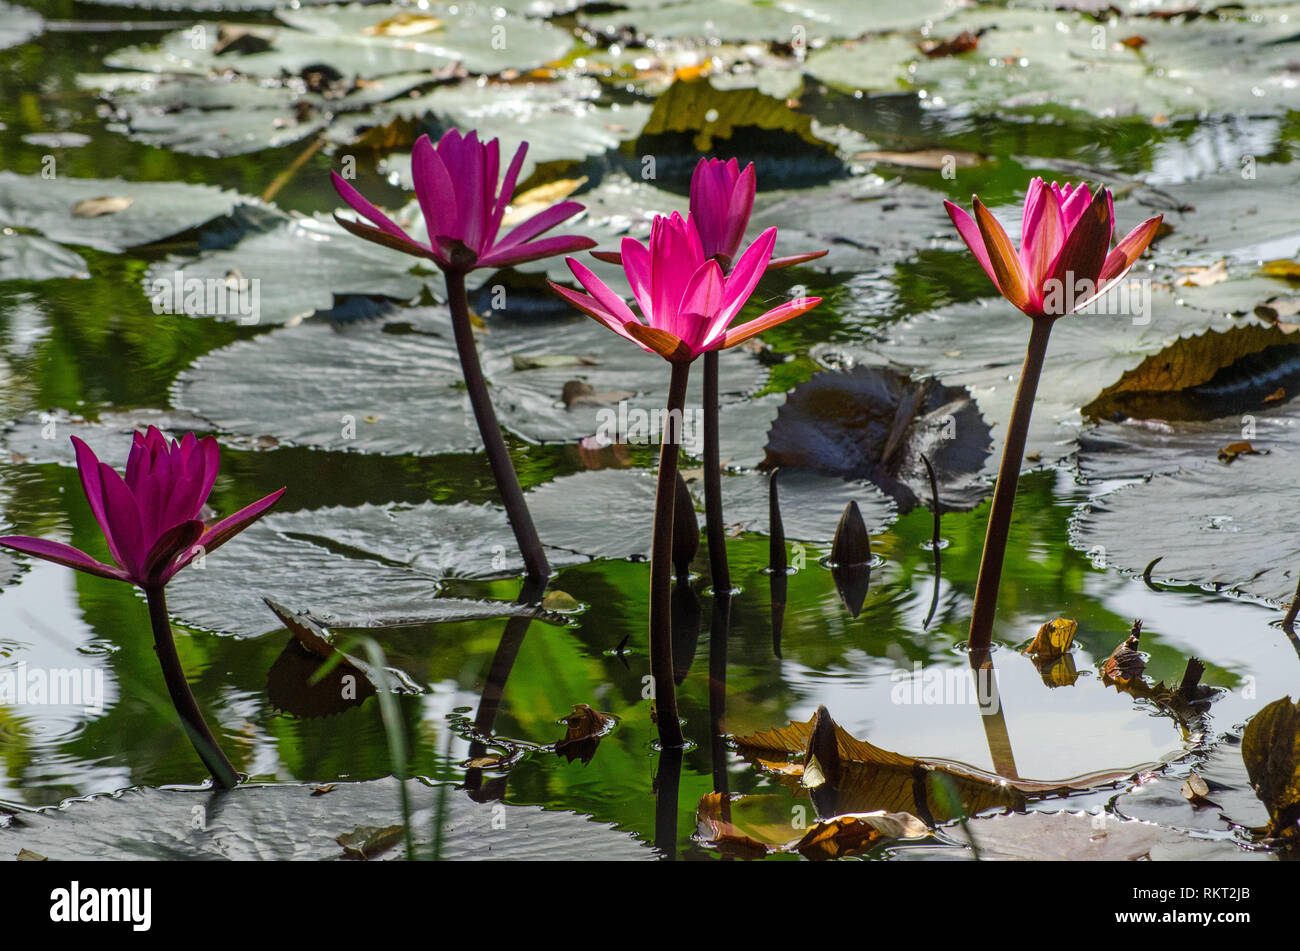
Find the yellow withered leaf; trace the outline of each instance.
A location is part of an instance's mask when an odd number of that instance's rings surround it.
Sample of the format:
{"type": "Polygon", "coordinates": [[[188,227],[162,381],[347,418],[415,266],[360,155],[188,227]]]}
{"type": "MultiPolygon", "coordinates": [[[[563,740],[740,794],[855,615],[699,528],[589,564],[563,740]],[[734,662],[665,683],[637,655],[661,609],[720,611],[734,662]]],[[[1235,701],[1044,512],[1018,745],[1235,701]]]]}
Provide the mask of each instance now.
{"type": "Polygon", "coordinates": [[[1078,625],[1074,620],[1059,617],[1041,625],[1032,641],[1023,652],[1044,660],[1053,658],[1065,653],[1071,647],[1078,625]]]}
{"type": "Polygon", "coordinates": [[[422,35],[440,30],[443,26],[442,21],[430,15],[411,11],[403,11],[391,17],[364,28],[362,32],[371,36],[406,37],[422,35]]]}

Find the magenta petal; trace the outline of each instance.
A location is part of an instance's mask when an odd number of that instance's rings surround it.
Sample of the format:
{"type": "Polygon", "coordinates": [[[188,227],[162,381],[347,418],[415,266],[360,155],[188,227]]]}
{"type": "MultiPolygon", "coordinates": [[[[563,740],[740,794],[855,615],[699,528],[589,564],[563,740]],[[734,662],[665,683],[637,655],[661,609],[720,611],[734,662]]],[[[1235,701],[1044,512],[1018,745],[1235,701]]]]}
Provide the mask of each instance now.
{"type": "Polygon", "coordinates": [[[331,179],[336,191],[349,207],[373,223],[381,230],[395,237],[411,240],[407,234],[381,211],[361,195],[354,187],[335,172],[331,172],[331,179]]]}
{"type": "MultiPolygon", "coordinates": [[[[629,334],[622,323],[589,295],[580,293],[552,282],[548,282],[552,289],[575,308],[619,335],[631,341],[649,352],[654,351],[629,334]]],[[[631,321],[627,323],[640,325],[639,321],[631,321]]]]}
{"type": "Polygon", "coordinates": [[[105,514],[114,539],[122,556],[121,566],[134,578],[140,578],[146,546],[143,525],[136,499],[117,472],[104,463],[99,463],[99,471],[101,492],[105,514]]]}
{"type": "Polygon", "coordinates": [[[523,165],[528,148],[528,144],[525,140],[519,147],[504,177],[493,213],[492,219],[491,234],[494,240],[498,232],[506,210],[509,205],[514,193],[519,175],[523,165]]]}
{"type": "Polygon", "coordinates": [[[117,580],[130,581],[130,577],[122,570],[103,564],[75,547],[59,542],[27,536],[15,536],[0,536],[0,545],[31,556],[86,572],[93,575],[117,580]]]}
{"type": "Polygon", "coordinates": [[[654,300],[652,294],[652,262],[649,250],[634,238],[624,237],[621,243],[620,260],[634,297],[643,317],[647,322],[651,321],[654,310],[654,300]]]}
{"type": "Polygon", "coordinates": [[[575,258],[568,258],[566,262],[577,280],[605,312],[620,325],[627,322],[636,321],[636,317],[623,299],[616,294],[588,268],[575,258]]]}
{"type": "Polygon", "coordinates": [[[192,556],[194,547],[204,532],[204,523],[198,519],[192,519],[172,527],[158,538],[145,559],[143,570],[145,579],[153,583],[165,584],[175,572],[170,569],[172,562],[182,555],[188,554],[192,556]]]}
{"type": "Polygon", "coordinates": [[[488,258],[500,251],[515,247],[530,240],[583,211],[585,206],[575,201],[565,201],[552,206],[534,215],[514,228],[494,246],[488,258]]]}
{"type": "MultiPolygon", "coordinates": [[[[126,566],[120,549],[113,535],[104,507],[98,459],[89,446],[76,436],[71,437],[84,492],[94,517],[104,535],[112,557],[119,565],[126,566]]],[[[142,466],[146,464],[142,459],[138,465],[142,466]]],[[[142,448],[142,453],[147,457],[147,451],[142,448]]]]}
{"type": "Polygon", "coordinates": [[[692,276],[685,289],[682,300],[673,317],[663,328],[680,338],[697,356],[702,350],[704,341],[713,335],[719,326],[725,327],[726,323],[722,307],[725,296],[725,281],[721,267],[716,260],[710,259],[702,264],[692,276]]]}
{"type": "Polygon", "coordinates": [[[425,222],[430,244],[439,236],[460,240],[464,237],[463,224],[459,219],[459,212],[451,176],[426,134],[418,139],[412,151],[412,172],[417,196],[425,222]]]}
{"type": "Polygon", "coordinates": [[[478,261],[478,266],[504,267],[563,254],[568,254],[591,249],[596,246],[596,241],[587,237],[571,235],[561,235],[535,240],[502,252],[493,251],[478,261]]]}
{"type": "Polygon", "coordinates": [[[756,194],[756,175],[753,164],[749,163],[741,173],[732,190],[729,200],[729,211],[725,241],[725,254],[729,257],[734,257],[740,246],[749,223],[756,194]]]}
{"type": "Polygon", "coordinates": [[[199,554],[210,554],[222,545],[236,536],[263,515],[279,500],[286,490],[282,488],[218,522],[204,532],[197,542],[197,550],[192,550],[183,555],[168,571],[168,578],[199,554]]]}
{"type": "Polygon", "coordinates": [[[960,207],[949,201],[945,201],[944,206],[963,241],[984,270],[996,288],[1000,289],[983,237],[974,219],[960,207]]]}

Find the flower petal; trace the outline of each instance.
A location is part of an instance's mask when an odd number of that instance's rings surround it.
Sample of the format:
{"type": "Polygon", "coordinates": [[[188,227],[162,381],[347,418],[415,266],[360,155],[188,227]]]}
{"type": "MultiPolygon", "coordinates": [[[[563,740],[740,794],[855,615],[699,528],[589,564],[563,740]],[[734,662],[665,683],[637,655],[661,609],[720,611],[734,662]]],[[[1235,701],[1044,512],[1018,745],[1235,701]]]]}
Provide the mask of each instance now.
{"type": "Polygon", "coordinates": [[[100,486],[105,515],[122,557],[121,567],[134,578],[140,578],[146,547],[143,525],[136,499],[117,472],[105,463],[99,463],[100,486]]]}
{"type": "Polygon", "coordinates": [[[498,251],[515,247],[530,240],[583,211],[585,206],[575,201],[565,201],[554,205],[532,216],[512,229],[500,242],[493,246],[488,256],[498,251]]]}
{"type": "Polygon", "coordinates": [[[558,255],[574,253],[595,247],[597,242],[590,238],[574,235],[561,235],[535,240],[501,252],[493,251],[479,260],[476,266],[504,267],[558,255]]]}
{"type": "Polygon", "coordinates": [[[103,564],[75,547],[59,542],[27,536],[12,535],[0,537],[0,545],[28,555],[59,564],[102,577],[126,581],[131,580],[128,574],[120,569],[103,564]]]}
{"type": "Polygon", "coordinates": [[[598,277],[590,269],[574,258],[568,258],[566,262],[577,280],[602,308],[621,324],[630,321],[636,321],[636,317],[623,299],[615,293],[598,277]]]}
{"type": "Polygon", "coordinates": [[[1145,250],[1154,238],[1162,221],[1163,215],[1158,215],[1143,222],[1126,235],[1108,255],[1098,280],[1108,282],[1122,277],[1145,250]]]}
{"type": "Polygon", "coordinates": [[[1019,309],[1024,310],[1030,305],[1029,290],[1018,254],[1002,226],[987,208],[976,197],[974,201],[975,219],[982,237],[996,282],[1004,297],[1019,309]]]}
{"type": "MultiPolygon", "coordinates": [[[[1076,295],[1069,292],[1069,288],[1078,288],[1080,282],[1091,282],[1095,287],[1108,255],[1110,234],[1113,227],[1110,215],[1109,190],[1103,189],[1093,199],[1079,218],[1066,240],[1050,278],[1067,290],[1062,299],[1069,299],[1076,295]]],[[[1082,186],[1071,197],[1071,201],[1082,192],[1086,192],[1086,186],[1082,186]]]]}
{"type": "Polygon", "coordinates": [[[783,269],[802,264],[823,257],[828,254],[828,250],[821,250],[802,254],[773,258],[769,262],[766,269],[768,271],[783,269]]]}
{"type": "Polygon", "coordinates": [[[178,557],[188,554],[193,557],[192,550],[204,532],[204,523],[198,519],[192,519],[174,526],[159,536],[145,559],[143,570],[145,578],[151,582],[165,584],[175,572],[170,570],[172,564],[178,557]]]}
{"type": "Polygon", "coordinates": [[[338,195],[355,211],[370,221],[381,230],[395,237],[411,240],[402,229],[363,196],[349,183],[335,172],[331,171],[331,180],[338,195]]]}
{"type": "MultiPolygon", "coordinates": [[[[412,172],[417,198],[421,208],[431,246],[435,236],[463,240],[464,236],[464,224],[461,219],[452,178],[438,151],[433,146],[427,135],[422,135],[416,142],[412,151],[412,172]]],[[[456,130],[452,129],[441,140],[446,143],[456,130]]]]}
{"type": "Polygon", "coordinates": [[[645,348],[654,352],[673,362],[689,362],[699,355],[690,346],[673,334],[667,331],[638,323],[630,323],[625,328],[628,334],[645,348]]]}
{"type": "Polygon", "coordinates": [[[71,436],[84,493],[93,515],[105,538],[111,555],[118,565],[125,566],[121,551],[115,539],[105,512],[99,470],[99,462],[95,454],[86,443],[76,436],[71,436]]]}
{"type": "Polygon", "coordinates": [[[990,261],[988,252],[978,226],[972,218],[962,209],[950,201],[945,201],[944,206],[962,239],[1000,293],[1001,289],[990,261]]]}
{"type": "Polygon", "coordinates": [[[287,489],[281,489],[251,504],[222,520],[206,530],[198,539],[197,545],[175,562],[168,572],[168,578],[199,554],[210,554],[222,545],[236,536],[259,518],[277,502],[287,489]]]}
{"type": "Polygon", "coordinates": [[[505,213],[513,196],[529,145],[525,140],[518,148],[502,182],[495,207],[493,211],[490,236],[493,241],[498,232],[505,213]]]}
{"type": "Polygon", "coordinates": [[[628,333],[624,326],[640,323],[634,320],[623,322],[607,311],[592,297],[548,281],[552,289],[576,309],[597,321],[607,328],[643,348],[648,349],[628,333]]]}
{"type": "Polygon", "coordinates": [[[822,299],[818,297],[797,298],[779,306],[754,319],[729,330],[723,339],[721,349],[731,348],[754,336],[812,309],[818,305],[822,299]]]}
{"type": "Polygon", "coordinates": [[[343,217],[335,212],[334,219],[339,225],[355,236],[403,253],[440,260],[430,247],[407,237],[400,238],[379,229],[370,227],[343,217]]]}

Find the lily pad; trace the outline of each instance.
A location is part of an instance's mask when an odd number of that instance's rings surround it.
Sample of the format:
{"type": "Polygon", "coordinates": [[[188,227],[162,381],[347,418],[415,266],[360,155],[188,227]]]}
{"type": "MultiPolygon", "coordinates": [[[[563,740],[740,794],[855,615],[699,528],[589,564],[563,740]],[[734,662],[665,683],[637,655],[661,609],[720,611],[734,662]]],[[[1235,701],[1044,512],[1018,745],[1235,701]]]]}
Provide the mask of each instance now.
{"type": "Polygon", "coordinates": [[[1300,43],[1292,21],[1283,15],[1245,20],[1196,19],[1186,23],[1151,20],[1105,25],[1077,13],[982,6],[959,13],[944,24],[947,31],[983,31],[976,52],[938,58],[915,57],[912,85],[936,106],[963,106],[985,111],[1077,112],[1103,117],[1195,117],[1208,112],[1262,115],[1284,111],[1295,98],[1297,81],[1289,69],[1300,43]],[[1121,41],[1135,33],[1146,41],[1135,49],[1121,41]]]}
{"type": "Polygon", "coordinates": [[[573,45],[572,37],[548,23],[510,16],[487,7],[434,3],[420,9],[429,20],[429,31],[403,36],[385,32],[381,25],[409,9],[392,4],[306,7],[276,11],[284,27],[203,22],[165,36],[158,47],[130,47],[106,56],[105,64],[117,68],[172,73],[206,74],[231,69],[246,76],[269,78],[301,73],[308,66],[327,66],[344,76],[370,79],[402,73],[439,73],[458,63],[471,73],[494,74],[510,68],[523,69],[537,67],[563,57],[573,45]],[[218,42],[224,26],[228,35],[234,27],[250,38],[245,52],[218,42]]]}
{"type": "Polygon", "coordinates": [[[1300,184],[1300,164],[1258,164],[1247,155],[1239,167],[1228,172],[1169,187],[1169,191],[1189,210],[1182,213],[1166,216],[1166,221],[1174,226],[1174,232],[1161,239],[1158,247],[1162,254],[1183,252],[1185,264],[1210,265],[1225,257],[1229,264],[1238,263],[1257,265],[1260,260],[1294,257],[1300,252],[1300,223],[1287,206],[1300,184]]]}
{"type": "Polygon", "coordinates": [[[660,4],[619,4],[627,8],[593,15],[579,14],[579,20],[586,29],[612,34],[627,28],[646,40],[745,41],[801,41],[856,36],[869,32],[917,27],[950,13],[956,5],[948,0],[879,0],[868,5],[848,0],[784,0],[756,6],[741,0],[703,0],[699,2],[660,4]]]}
{"type": "Polygon", "coordinates": [[[1082,550],[1104,549],[1107,563],[1136,573],[1159,557],[1158,578],[1242,593],[1278,604],[1290,598],[1296,588],[1296,574],[1300,564],[1300,514],[1293,503],[1293,476],[1297,455],[1293,448],[1273,450],[1269,455],[1251,456],[1229,465],[1211,461],[1198,467],[1151,479],[1096,498],[1072,522],[1071,542],[1082,550]]]}
{"type": "Polygon", "coordinates": [[[905,512],[929,493],[929,482],[921,456],[927,456],[936,470],[941,499],[947,506],[976,504],[986,490],[974,482],[983,469],[989,452],[990,431],[964,387],[946,387],[930,377],[915,381],[889,368],[859,367],[847,372],[821,372],[789,393],[768,434],[764,468],[801,467],[846,478],[868,479],[892,496],[905,512]]]}
{"type": "Polygon", "coordinates": [[[395,75],[359,83],[341,80],[337,91],[314,92],[295,77],[278,85],[236,76],[217,81],[207,77],[183,76],[162,80],[153,72],[127,75],[107,74],[103,77],[80,77],[80,84],[93,87],[100,82],[108,84],[107,98],[113,110],[111,127],[124,132],[133,140],[187,154],[222,157],[279,148],[326,129],[341,116],[353,125],[360,121],[353,116],[430,81],[428,73],[395,75]]]}
{"type": "MultiPolygon", "coordinates": [[[[366,505],[271,513],[217,553],[178,574],[168,587],[169,608],[188,624],[227,635],[259,635],[280,626],[261,601],[264,596],[291,605],[330,627],[369,627],[511,616],[532,611],[504,602],[438,598],[443,583],[450,577],[497,577],[522,571],[522,564],[503,511],[488,505],[426,503],[412,507],[366,505]]],[[[554,550],[549,557],[556,567],[588,560],[586,556],[554,550]]]]}
{"type": "MultiPolygon", "coordinates": [[[[1001,454],[1001,445],[1022,363],[1030,322],[1018,311],[999,299],[962,303],[910,317],[891,325],[883,343],[860,345],[833,343],[815,346],[813,356],[824,365],[843,370],[860,364],[883,364],[911,369],[913,374],[932,373],[947,386],[965,386],[976,399],[982,418],[993,425],[994,447],[985,473],[990,475],[1001,454]]],[[[1083,421],[1081,409],[1096,396],[1098,381],[1115,379],[1182,335],[1233,326],[1227,318],[1216,319],[1196,310],[1177,306],[1171,294],[1152,291],[1149,309],[1139,318],[1123,315],[1117,296],[1101,306],[1113,312],[1065,316],[1054,325],[1030,426],[1027,447],[1030,461],[1052,462],[1072,453],[1083,421]]]]}
{"type": "MultiPolygon", "coordinates": [[[[570,79],[519,83],[482,83],[470,81],[440,86],[423,95],[391,102],[371,112],[342,137],[349,141],[363,134],[360,125],[383,126],[402,121],[432,120],[438,130],[453,127],[477,130],[480,139],[500,138],[503,162],[525,141],[530,145],[518,181],[527,181],[539,164],[582,161],[605,154],[638,135],[650,114],[650,107],[643,103],[596,103],[602,91],[599,82],[586,76],[570,79]]],[[[391,156],[385,161],[405,188],[412,188],[409,153],[391,156]]]]}
{"type": "Polygon", "coordinates": [[[211,186],[172,182],[127,182],[120,179],[79,179],[64,177],[46,179],[39,175],[26,176],[0,171],[0,226],[39,232],[49,240],[112,252],[148,245],[230,213],[238,206],[254,199],[211,186]]]}
{"type": "Polygon", "coordinates": [[[0,49],[17,45],[26,41],[39,34],[44,29],[44,19],[36,12],[26,7],[0,2],[0,49]]]}
{"type": "MultiPolygon", "coordinates": [[[[482,444],[469,408],[446,310],[439,308],[409,308],[361,325],[337,326],[317,321],[234,344],[205,355],[179,377],[173,394],[175,405],[210,417],[223,433],[253,437],[267,433],[294,445],[370,452],[428,454],[471,450],[482,444]],[[291,417],[282,412],[287,399],[300,409],[291,417]]],[[[663,364],[584,317],[562,321],[494,321],[478,343],[499,420],[506,429],[531,442],[571,442],[602,431],[610,437],[657,434],[651,412],[662,414],[667,399],[668,371],[663,364]],[[590,386],[589,397],[565,404],[566,384],[590,386]],[[572,358],[566,361],[537,360],[549,354],[572,358]]],[[[732,402],[761,385],[767,373],[752,355],[729,361],[725,401],[732,402]]],[[[688,405],[700,405],[702,381],[698,373],[687,397],[688,405]]]]}
{"type": "Polygon", "coordinates": [[[75,452],[69,437],[74,435],[86,442],[101,462],[124,471],[134,432],[155,426],[170,437],[179,438],[189,431],[201,435],[212,430],[212,424],[203,418],[181,411],[141,408],[133,410],[107,410],[93,420],[59,409],[25,415],[6,424],[0,432],[0,446],[13,462],[35,465],[54,463],[65,466],[76,466],[75,452]]]}
{"type": "Polygon", "coordinates": [[[969,843],[973,838],[981,860],[1114,861],[1209,861],[1267,859],[1267,854],[1248,852],[1228,841],[1194,837],[1147,822],[1118,819],[1108,814],[1030,812],[975,819],[966,823],[970,838],[957,825],[940,831],[940,839],[952,844],[944,848],[895,846],[889,850],[895,858],[974,859],[969,843]]]}
{"type": "Polygon", "coordinates": [[[1165,772],[1142,780],[1134,789],[1114,799],[1113,809],[1120,817],[1157,823],[1166,827],[1199,832],[1233,832],[1245,828],[1261,828],[1268,823],[1268,812],[1252,789],[1243,760],[1240,741],[1229,737],[1208,753],[1193,760],[1173,765],[1165,772]],[[1194,804],[1184,793],[1183,787],[1193,772],[1209,786],[1205,797],[1213,803],[1194,804]]]}
{"type": "MultiPolygon", "coordinates": [[[[358,783],[336,782],[327,796],[314,796],[311,784],[248,784],[226,793],[175,788],[159,789],[135,787],[37,810],[5,804],[5,819],[0,821],[0,853],[13,857],[24,847],[56,860],[340,860],[348,857],[337,839],[363,827],[386,828],[402,823],[398,781],[389,778],[358,783]]],[[[544,810],[539,807],[475,802],[455,788],[411,780],[406,783],[412,806],[411,824],[417,851],[424,857],[432,851],[432,828],[442,799],[441,857],[445,859],[655,859],[656,852],[629,834],[577,814],[544,810]]],[[[374,858],[393,860],[407,857],[400,841],[374,858]]]]}
{"type": "Polygon", "coordinates": [[[426,281],[411,271],[419,262],[415,257],[354,238],[328,216],[276,216],[265,230],[252,232],[232,247],[203,254],[196,258],[171,257],[150,265],[143,282],[144,293],[165,313],[179,312],[194,317],[211,317],[248,324],[295,324],[316,313],[331,311],[343,296],[356,295],[399,301],[414,299],[427,286],[436,297],[441,279],[426,281]],[[233,279],[251,281],[241,307],[208,307],[209,288],[227,284],[233,279]],[[191,288],[199,289],[204,304],[192,307],[186,300],[191,288]]]}
{"type": "Polygon", "coordinates": [[[80,255],[61,245],[36,235],[22,234],[0,229],[0,281],[15,280],[39,281],[59,278],[74,279],[86,279],[90,276],[87,263],[80,255]]]}

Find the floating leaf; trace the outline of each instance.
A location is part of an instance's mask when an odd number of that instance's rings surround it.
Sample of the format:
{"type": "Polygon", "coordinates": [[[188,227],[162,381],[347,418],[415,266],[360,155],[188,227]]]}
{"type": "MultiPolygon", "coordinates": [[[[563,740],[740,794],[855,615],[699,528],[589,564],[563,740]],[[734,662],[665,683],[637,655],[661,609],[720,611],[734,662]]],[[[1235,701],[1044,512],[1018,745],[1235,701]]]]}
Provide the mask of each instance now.
{"type": "Polygon", "coordinates": [[[1119,644],[1102,665],[1103,678],[1120,682],[1139,680],[1145,670],[1146,662],[1139,650],[1141,627],[1141,621],[1135,621],[1129,636],[1119,644]]]}
{"type": "MultiPolygon", "coordinates": [[[[1147,822],[1118,819],[1106,813],[1029,812],[973,819],[968,823],[969,835],[978,844],[979,860],[1008,861],[1175,861],[1260,859],[1266,856],[1243,850],[1231,842],[1194,837],[1147,822]]],[[[941,830],[940,837],[953,844],[945,850],[928,847],[909,856],[907,846],[890,849],[894,857],[973,859],[964,835],[954,829],[941,830]]]]}
{"type": "Polygon", "coordinates": [[[1268,821],[1268,814],[1252,788],[1242,756],[1240,741],[1229,737],[1204,756],[1198,756],[1193,763],[1172,765],[1166,773],[1142,777],[1135,788],[1118,796],[1114,802],[1114,810],[1123,818],[1139,819],[1168,827],[1193,831],[1225,832],[1236,828],[1238,841],[1250,840],[1239,828],[1263,827],[1268,821]],[[1196,775],[1217,808],[1198,808],[1184,794],[1192,775],[1196,775]]]}
{"type": "Polygon", "coordinates": [[[213,186],[171,182],[124,182],[120,180],[82,179],[61,176],[51,179],[2,171],[0,175],[0,227],[31,229],[54,241],[112,252],[151,244],[232,212],[237,206],[254,200],[213,186]],[[95,209],[114,206],[112,213],[75,215],[76,207],[95,209]]]}
{"type": "Polygon", "coordinates": [[[1024,652],[1045,660],[1062,655],[1070,649],[1078,626],[1076,621],[1064,618],[1056,618],[1043,624],[1038,630],[1034,638],[1024,652]]]}
{"type": "Polygon", "coordinates": [[[1265,707],[1250,720],[1242,739],[1242,756],[1252,785],[1271,816],[1270,834],[1294,838],[1300,830],[1300,717],[1300,704],[1292,703],[1289,697],[1283,697],[1265,707]]]}
{"type": "MultiPolygon", "coordinates": [[[[793,755],[809,756],[819,718],[834,740],[833,748],[839,762],[839,778],[827,775],[827,792],[833,793],[834,812],[868,812],[880,809],[892,812],[908,812],[928,821],[942,822],[958,817],[945,811],[942,803],[928,797],[928,784],[916,782],[916,777],[935,770],[952,777],[966,814],[972,815],[990,808],[1022,808],[1029,799],[1061,794],[1116,781],[1130,774],[1123,772],[1098,773],[1059,782],[1002,777],[954,761],[910,757],[882,749],[853,737],[832,721],[823,706],[811,720],[734,739],[740,754],[766,770],[772,764],[783,767],[793,755]]],[[[789,781],[788,769],[771,769],[778,779],[789,781]]],[[[818,760],[822,772],[827,770],[830,760],[824,753],[818,760]]]]}
{"type": "Polygon", "coordinates": [[[1118,416],[1159,417],[1167,419],[1220,417],[1259,405],[1278,385],[1277,381],[1300,374],[1300,339],[1276,327],[1252,323],[1221,332],[1213,330],[1194,336],[1180,338],[1158,353],[1147,357],[1082,409],[1090,418],[1113,418],[1118,416]]]}
{"type": "MultiPolygon", "coordinates": [[[[349,451],[425,454],[473,450],[482,444],[468,402],[448,316],[442,307],[395,310],[377,320],[343,327],[319,322],[277,331],[210,352],[178,377],[173,397],[175,404],[209,417],[221,432],[253,438],[272,433],[283,443],[349,451]],[[289,386],[297,410],[290,419],[282,412],[289,386]],[[378,417],[374,424],[348,426],[346,418],[378,417]],[[295,368],[288,384],[281,369],[295,368]]],[[[496,320],[478,346],[501,426],[531,442],[574,442],[593,433],[641,444],[656,442],[669,382],[665,369],[584,316],[561,321],[496,320]],[[565,405],[565,387],[575,378],[599,393],[624,393],[622,402],[565,405]],[[536,358],[554,353],[587,358],[585,366],[536,366],[536,358]],[[515,355],[527,355],[530,369],[516,369],[515,355]]],[[[762,384],[767,372],[751,354],[736,354],[727,361],[722,399],[729,404],[762,384]]],[[[693,424],[685,436],[687,449],[698,452],[703,430],[693,424]]],[[[688,404],[699,405],[703,376],[697,373],[687,395],[688,404]]]]}
{"type": "Polygon", "coordinates": [[[948,501],[960,496],[967,505],[973,505],[984,492],[973,484],[989,453],[990,431],[965,388],[944,386],[932,378],[916,380],[888,368],[860,367],[850,371],[818,373],[789,393],[769,432],[763,468],[807,468],[848,478],[867,478],[896,499],[904,513],[917,504],[918,496],[928,492],[928,479],[920,456],[930,457],[942,486],[941,497],[948,501]]]}
{"type": "Polygon", "coordinates": [[[336,840],[343,849],[347,857],[364,861],[374,857],[388,850],[402,840],[404,827],[400,824],[382,827],[362,826],[351,832],[339,835],[336,840]]]}
{"type": "MultiPolygon", "coordinates": [[[[14,854],[24,846],[56,860],[222,859],[229,860],[330,860],[342,857],[337,837],[368,827],[386,830],[401,821],[398,781],[388,778],[366,782],[337,782],[329,796],[313,797],[311,784],[243,784],[228,793],[176,788],[130,788],[116,793],[69,800],[61,806],[35,809],[13,806],[22,820],[0,828],[0,854],[14,854]],[[200,809],[207,822],[196,830],[192,818],[200,809]]],[[[406,784],[412,805],[411,824],[421,856],[427,855],[442,802],[440,838],[442,859],[552,859],[653,860],[657,853],[631,835],[577,814],[496,802],[479,804],[451,787],[411,780],[406,784]]],[[[389,860],[406,857],[400,842],[381,856],[389,860]]]]}
{"type": "Polygon", "coordinates": [[[566,729],[565,736],[555,744],[555,752],[570,762],[579,758],[585,766],[595,754],[601,738],[611,730],[614,724],[613,718],[607,714],[599,712],[584,703],[573,704],[573,711],[565,717],[566,729]]]}
{"type": "Polygon", "coordinates": [[[78,279],[89,279],[89,268],[85,260],[78,254],[56,243],[37,236],[17,233],[0,228],[0,281],[16,280],[37,281],[61,278],[78,279]]]}

